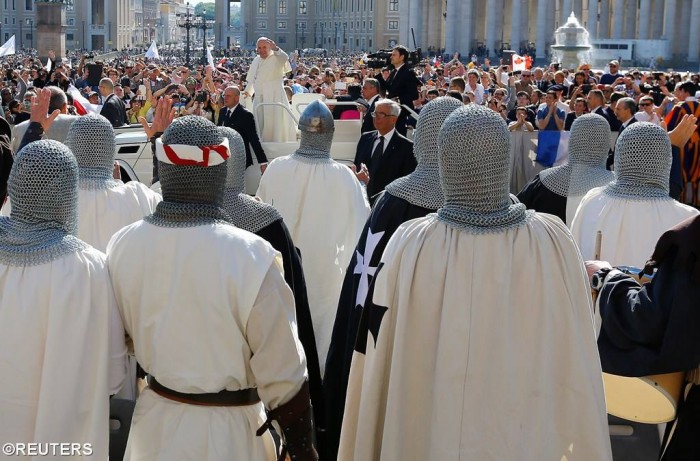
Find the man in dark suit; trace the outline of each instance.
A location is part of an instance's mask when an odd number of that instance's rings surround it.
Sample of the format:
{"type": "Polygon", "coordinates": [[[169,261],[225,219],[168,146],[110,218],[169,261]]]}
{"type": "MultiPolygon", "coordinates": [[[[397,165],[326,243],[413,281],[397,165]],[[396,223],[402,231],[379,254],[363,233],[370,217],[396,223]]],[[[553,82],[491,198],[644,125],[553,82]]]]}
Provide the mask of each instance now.
{"type": "Polygon", "coordinates": [[[256,130],[254,115],[249,111],[239,104],[241,90],[236,86],[230,86],[225,89],[223,96],[224,98],[224,107],[219,111],[218,125],[229,127],[237,131],[243,139],[246,150],[246,168],[253,165],[251,150],[251,145],[260,166],[261,172],[264,172],[268,161],[256,130]]]}
{"type": "Polygon", "coordinates": [[[358,142],[354,164],[358,179],[366,185],[370,204],[373,204],[376,197],[392,181],[413,172],[417,164],[416,160],[413,154],[413,143],[399,133],[395,128],[401,108],[395,101],[384,99],[376,102],[374,110],[372,114],[376,131],[364,133],[358,142]]]}
{"type": "Polygon", "coordinates": [[[361,133],[364,133],[375,130],[374,123],[374,119],[372,116],[372,112],[374,112],[376,102],[381,99],[380,92],[380,84],[378,80],[373,78],[368,78],[364,80],[362,88],[362,97],[367,102],[368,106],[365,110],[362,121],[361,129],[361,133]]]}
{"type": "MultiPolygon", "coordinates": [[[[394,67],[386,83],[387,87],[387,98],[392,99],[398,99],[399,103],[413,109],[413,101],[418,99],[418,86],[420,83],[414,71],[406,63],[409,53],[406,47],[399,45],[393,48],[391,55],[391,63],[394,67]]],[[[409,114],[407,110],[402,109],[400,114],[396,123],[396,129],[401,135],[405,136],[407,132],[406,124],[406,120],[409,114]]]]}
{"type": "Polygon", "coordinates": [[[99,90],[103,100],[103,107],[100,114],[109,120],[113,127],[119,127],[128,123],[128,120],[125,106],[123,101],[114,94],[114,83],[108,78],[100,79],[99,90]]]}
{"type": "MultiPolygon", "coordinates": [[[[637,111],[637,105],[633,98],[626,97],[617,100],[614,110],[614,115],[620,124],[619,133],[621,134],[623,130],[631,124],[637,122],[637,119],[633,116],[637,111]]],[[[609,168],[614,165],[614,150],[609,153],[606,165],[609,168]]]]}

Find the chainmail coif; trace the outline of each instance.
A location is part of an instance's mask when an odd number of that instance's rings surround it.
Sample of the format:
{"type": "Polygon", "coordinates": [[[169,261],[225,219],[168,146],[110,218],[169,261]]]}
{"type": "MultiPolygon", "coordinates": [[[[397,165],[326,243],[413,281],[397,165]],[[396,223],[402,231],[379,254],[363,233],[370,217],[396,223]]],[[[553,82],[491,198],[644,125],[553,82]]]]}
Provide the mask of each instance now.
{"type": "Polygon", "coordinates": [[[301,136],[300,143],[300,147],[292,154],[294,158],[309,163],[322,163],[331,161],[330,152],[334,134],[335,128],[333,117],[331,112],[323,102],[316,100],[309,104],[300,116],[299,125],[301,136]]]}
{"type": "Polygon", "coordinates": [[[620,135],[616,144],[615,167],[616,179],[605,188],[605,193],[611,196],[635,200],[673,200],[669,195],[669,181],[672,158],[672,148],[669,136],[663,128],[648,122],[638,122],[628,126],[620,135]]]}
{"type": "Polygon", "coordinates": [[[219,127],[220,132],[229,139],[230,156],[227,162],[227,177],[223,208],[230,217],[232,224],[244,230],[255,233],[282,218],[278,211],[271,205],[258,201],[244,193],[244,184],[246,164],[246,152],[243,140],[239,133],[228,127],[219,127]]]}
{"type": "MultiPolygon", "coordinates": [[[[186,165],[173,165],[159,161],[158,165],[163,199],[157,206],[156,211],[144,219],[149,223],[164,227],[190,227],[219,222],[228,222],[229,218],[222,209],[227,170],[227,163],[206,167],[186,165]]],[[[161,137],[163,144],[180,144],[200,147],[222,144],[223,136],[214,124],[202,117],[196,116],[184,116],[174,120],[161,137]]]]}
{"type": "Polygon", "coordinates": [[[78,167],[72,152],[64,145],[54,140],[43,140],[28,144],[16,156],[8,181],[8,194],[12,204],[11,217],[0,217],[0,263],[12,266],[32,266],[47,263],[83,249],[89,246],[74,236],[77,230],[78,182],[78,167]]]}
{"type": "Polygon", "coordinates": [[[119,183],[113,179],[113,167],[116,149],[115,136],[114,130],[111,124],[104,116],[90,114],[76,119],[69,128],[66,140],[66,144],[76,157],[79,169],[79,188],[84,189],[106,189],[117,186],[119,183]]]}
{"type": "Polygon", "coordinates": [[[585,114],[575,120],[571,129],[569,144],[569,161],[563,165],[544,170],[539,175],[541,181],[546,188],[558,195],[563,197],[583,195],[593,188],[603,186],[611,182],[614,178],[614,174],[606,169],[606,164],[609,148],[610,130],[608,122],[601,116],[596,114],[585,114]]]}
{"type": "Polygon", "coordinates": [[[438,210],[438,219],[453,227],[472,233],[489,233],[498,232],[522,225],[533,212],[527,210],[522,203],[512,203],[509,191],[510,171],[510,135],[504,121],[497,113],[482,106],[471,104],[456,110],[449,115],[441,127],[438,139],[438,148],[440,175],[445,201],[444,206],[438,210]]]}
{"type": "Polygon", "coordinates": [[[431,101],[421,109],[414,134],[413,152],[417,160],[416,169],[408,175],[395,180],[386,186],[386,191],[395,196],[403,199],[414,205],[429,209],[436,210],[444,204],[444,196],[440,182],[438,158],[438,135],[441,127],[446,118],[455,110],[464,105],[454,97],[440,97],[431,101]]]}

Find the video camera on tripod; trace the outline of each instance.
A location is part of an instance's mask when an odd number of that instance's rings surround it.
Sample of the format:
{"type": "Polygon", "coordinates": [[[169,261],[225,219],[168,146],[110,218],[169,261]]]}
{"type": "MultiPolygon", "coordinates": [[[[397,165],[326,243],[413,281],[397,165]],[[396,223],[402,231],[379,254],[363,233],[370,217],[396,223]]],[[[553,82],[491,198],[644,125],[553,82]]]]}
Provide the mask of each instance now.
{"type": "MultiPolygon", "coordinates": [[[[366,65],[370,68],[377,69],[389,66],[391,63],[391,57],[392,49],[383,49],[367,55],[368,60],[366,65]]],[[[405,64],[411,67],[418,65],[422,58],[422,52],[420,47],[410,52],[405,64]]]]}

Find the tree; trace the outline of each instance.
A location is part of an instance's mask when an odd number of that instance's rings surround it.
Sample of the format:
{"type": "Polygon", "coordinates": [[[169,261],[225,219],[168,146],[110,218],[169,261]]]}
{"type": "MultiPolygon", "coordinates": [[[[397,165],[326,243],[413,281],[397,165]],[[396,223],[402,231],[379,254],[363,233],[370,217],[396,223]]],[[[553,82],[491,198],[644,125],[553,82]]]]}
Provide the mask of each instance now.
{"type": "Polygon", "coordinates": [[[203,15],[203,11],[206,10],[205,19],[215,20],[215,3],[200,3],[195,6],[194,11],[194,16],[199,16],[203,15]]]}

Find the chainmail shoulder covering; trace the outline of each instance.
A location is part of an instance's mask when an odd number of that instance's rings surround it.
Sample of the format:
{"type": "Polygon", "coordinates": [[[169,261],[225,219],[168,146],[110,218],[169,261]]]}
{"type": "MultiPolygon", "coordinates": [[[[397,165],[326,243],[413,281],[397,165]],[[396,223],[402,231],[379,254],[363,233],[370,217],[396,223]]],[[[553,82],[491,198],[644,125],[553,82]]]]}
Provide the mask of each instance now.
{"type": "Polygon", "coordinates": [[[669,181],[672,158],[672,149],[670,139],[667,133],[663,128],[648,122],[638,122],[630,125],[621,133],[616,144],[615,167],[616,179],[604,189],[604,193],[610,196],[634,200],[673,200],[669,195],[669,181]]]}
{"type": "Polygon", "coordinates": [[[420,112],[414,136],[413,150],[418,163],[416,169],[408,175],[397,179],[386,186],[386,190],[393,195],[403,199],[414,205],[429,209],[436,210],[442,206],[444,202],[443,192],[440,183],[438,159],[438,136],[440,128],[447,117],[455,110],[464,105],[454,97],[439,97],[429,102],[420,112]]]}
{"type": "Polygon", "coordinates": [[[244,143],[239,133],[228,127],[219,127],[220,132],[229,139],[230,156],[227,162],[228,168],[223,208],[230,217],[233,225],[247,231],[254,233],[283,218],[273,206],[254,199],[244,193],[244,185],[246,162],[246,153],[244,143]]]}
{"type": "Polygon", "coordinates": [[[525,204],[512,203],[509,192],[510,170],[510,136],[505,122],[497,113],[479,105],[471,104],[456,110],[446,119],[441,128],[438,139],[438,149],[440,173],[445,201],[444,206],[437,211],[438,219],[450,226],[475,234],[500,232],[523,225],[534,212],[526,210],[525,204]]]}
{"type": "Polygon", "coordinates": [[[323,102],[319,101],[314,101],[306,107],[300,117],[299,126],[301,135],[299,148],[292,155],[292,157],[305,163],[329,163],[331,160],[330,152],[335,129],[333,117],[331,112],[323,102]]]}
{"type": "MultiPolygon", "coordinates": [[[[148,222],[159,227],[190,227],[218,223],[229,223],[230,218],[222,209],[227,170],[227,162],[209,167],[174,165],[158,161],[159,172],[163,201],[158,204],[154,213],[144,218],[148,222]]],[[[184,116],[174,120],[161,137],[164,144],[179,144],[197,146],[217,145],[223,142],[223,136],[214,124],[200,116],[184,116]]]]}
{"type": "Polygon", "coordinates": [[[57,141],[43,140],[28,144],[17,155],[8,180],[8,192],[12,205],[11,217],[0,218],[0,263],[10,266],[32,266],[44,264],[89,247],[74,235],[77,229],[78,179],[78,167],[73,155],[67,147],[57,141]]]}
{"type": "Polygon", "coordinates": [[[585,195],[590,189],[606,185],[614,179],[614,174],[606,169],[606,164],[609,148],[610,129],[608,123],[602,116],[595,114],[585,114],[575,120],[572,126],[569,143],[569,159],[566,164],[544,170],[538,174],[543,185],[552,192],[562,197],[585,195]]]}
{"type": "Polygon", "coordinates": [[[79,170],[79,189],[107,189],[115,187],[121,184],[113,178],[113,169],[116,147],[114,130],[110,122],[101,115],[90,114],[78,118],[70,125],[66,140],[66,144],[76,157],[79,170]]]}

